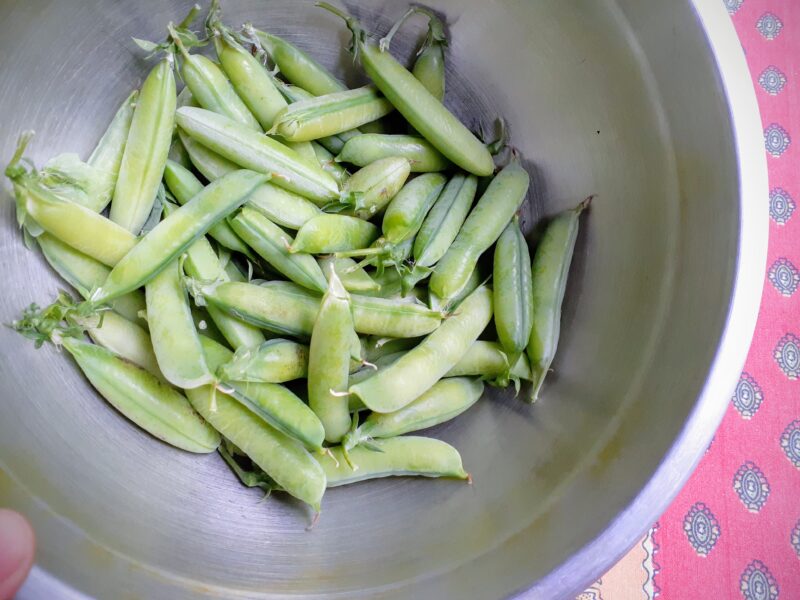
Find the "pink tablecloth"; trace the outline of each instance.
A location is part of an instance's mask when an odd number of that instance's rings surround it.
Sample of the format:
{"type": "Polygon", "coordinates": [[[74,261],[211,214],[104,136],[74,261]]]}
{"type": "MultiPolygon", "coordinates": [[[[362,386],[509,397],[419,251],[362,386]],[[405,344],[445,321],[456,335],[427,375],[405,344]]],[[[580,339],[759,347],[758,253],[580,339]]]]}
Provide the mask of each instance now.
{"type": "Polygon", "coordinates": [[[761,109],[770,181],[770,235],[768,263],[758,324],[747,362],[725,418],[696,473],[662,517],[620,563],[578,598],[582,600],[626,600],[633,599],[696,600],[738,598],[749,600],[800,600],[800,243],[800,71],[800,0],[724,0],[745,50],[761,109]]]}

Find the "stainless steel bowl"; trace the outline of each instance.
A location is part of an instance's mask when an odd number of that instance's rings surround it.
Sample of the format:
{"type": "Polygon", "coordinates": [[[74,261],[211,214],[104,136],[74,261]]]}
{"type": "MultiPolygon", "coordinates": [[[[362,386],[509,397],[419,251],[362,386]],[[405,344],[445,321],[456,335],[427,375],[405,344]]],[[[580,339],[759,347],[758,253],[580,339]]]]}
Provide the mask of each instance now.
{"type": "MultiPolygon", "coordinates": [[[[91,390],[72,363],[52,349],[36,350],[10,330],[0,328],[0,504],[16,507],[30,516],[39,535],[38,565],[22,597],[225,598],[338,597],[500,598],[528,591],[528,598],[567,598],[608,568],[664,510],[705,450],[729,399],[751,338],[762,284],[767,234],[766,175],[757,106],[741,49],[720,0],[499,0],[495,2],[432,0],[452,22],[447,102],[472,126],[504,114],[535,179],[525,221],[560,211],[592,193],[597,195],[580,239],[564,316],[561,349],[542,401],[533,408],[493,391],[467,415],[433,432],[458,446],[475,483],[398,480],[362,484],[329,492],[317,527],[306,532],[308,513],[298,504],[274,497],[261,505],[259,493],[241,488],[216,456],[194,457],[156,442],[122,418],[91,390]]],[[[0,144],[0,157],[9,158],[19,130],[35,127],[34,158],[41,161],[59,151],[89,152],[117,105],[148,69],[129,36],[160,39],[167,21],[183,16],[189,1],[23,0],[0,5],[0,144]]],[[[342,48],[347,36],[339,20],[299,0],[225,0],[225,18],[234,24],[248,19],[307,48],[329,66],[348,69],[353,83],[358,77],[342,48]]],[[[51,298],[59,283],[37,255],[23,249],[9,199],[2,204],[0,265],[5,283],[0,318],[7,323],[26,304],[51,298]]],[[[372,29],[384,33],[406,3],[371,0],[349,6],[372,29]]],[[[408,56],[423,26],[415,22],[395,41],[394,50],[408,56]]]]}

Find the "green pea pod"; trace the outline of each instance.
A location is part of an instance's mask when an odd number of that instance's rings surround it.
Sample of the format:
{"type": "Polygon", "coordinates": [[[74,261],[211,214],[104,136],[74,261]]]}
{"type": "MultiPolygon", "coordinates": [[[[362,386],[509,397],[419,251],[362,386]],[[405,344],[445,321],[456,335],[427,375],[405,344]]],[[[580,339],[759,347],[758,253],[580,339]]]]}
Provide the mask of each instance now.
{"type": "Polygon", "coordinates": [[[287,81],[304,89],[316,96],[324,95],[346,90],[345,86],[328,71],[306,53],[285,40],[275,35],[258,30],[246,25],[245,29],[250,36],[256,38],[261,46],[278,68],[281,74],[287,81]]]}
{"type": "Polygon", "coordinates": [[[350,176],[347,170],[336,161],[334,155],[317,141],[313,141],[311,146],[322,169],[332,175],[339,185],[342,187],[350,176]]]}
{"type": "Polygon", "coordinates": [[[123,102],[100,140],[87,161],[88,164],[96,169],[102,179],[98,186],[101,192],[92,198],[92,203],[86,206],[100,213],[110,202],[113,195],[133,117],[138,91],[133,91],[123,102]]]}
{"type": "Polygon", "coordinates": [[[427,267],[431,267],[442,258],[455,239],[468,214],[477,190],[477,177],[470,175],[457,174],[451,178],[427,215],[415,239],[413,252],[416,265],[427,267]]]}
{"type": "Polygon", "coordinates": [[[110,210],[110,219],[135,234],[140,231],[152,209],[164,169],[173,133],[176,102],[176,86],[170,62],[164,59],[148,75],[139,94],[120,166],[110,210]]]}
{"type": "Polygon", "coordinates": [[[560,332],[561,309],[578,232],[580,215],[588,207],[590,200],[586,200],[577,207],[558,216],[548,225],[534,255],[532,267],[533,311],[533,324],[527,349],[532,375],[533,385],[531,395],[531,401],[535,402],[538,398],[545,378],[556,353],[560,332]]]}
{"type": "Polygon", "coordinates": [[[356,395],[374,412],[393,412],[408,404],[431,387],[454,366],[458,363],[490,321],[492,314],[491,290],[482,285],[461,303],[459,310],[445,320],[438,329],[429,335],[419,344],[387,369],[364,381],[350,387],[350,393],[356,395]]]}
{"type": "MultiPolygon", "coordinates": [[[[175,162],[168,160],[165,167],[164,180],[168,188],[180,205],[185,204],[204,189],[203,185],[191,171],[175,162]]],[[[226,248],[252,257],[252,253],[246,245],[235,233],[226,221],[220,221],[208,230],[208,234],[221,245],[226,248]]],[[[231,171],[236,170],[235,166],[231,171]]]]}
{"type": "Polygon", "coordinates": [[[238,348],[230,361],[222,365],[217,371],[220,378],[224,380],[232,381],[282,383],[306,377],[308,372],[308,347],[293,341],[278,338],[266,341],[257,346],[245,347],[238,348]]]}
{"type": "Polygon", "coordinates": [[[479,340],[474,342],[468,351],[462,358],[444,377],[478,376],[491,383],[507,381],[509,378],[519,380],[519,379],[530,380],[531,376],[529,361],[524,353],[520,355],[515,363],[511,367],[508,356],[499,343],[479,340]]]}
{"type": "Polygon", "coordinates": [[[282,138],[277,141],[279,141],[289,148],[293,150],[302,158],[306,160],[306,162],[315,167],[319,165],[317,158],[310,141],[290,141],[282,138]]]}
{"type": "Polygon", "coordinates": [[[474,378],[459,377],[440,380],[427,391],[409,404],[395,412],[386,414],[372,413],[360,426],[348,433],[342,441],[342,447],[348,451],[365,441],[378,438],[389,438],[431,427],[449,421],[469,409],[482,396],[484,383],[474,378]]]}
{"type": "Polygon", "coordinates": [[[265,131],[270,129],[277,114],[287,106],[285,99],[259,61],[236,40],[234,34],[219,19],[218,4],[211,9],[217,13],[211,15],[208,24],[209,32],[213,36],[216,52],[221,65],[238,95],[265,131]]]}
{"type": "Polygon", "coordinates": [[[470,294],[482,284],[485,279],[481,275],[477,267],[471,273],[465,285],[451,298],[442,299],[433,292],[429,290],[428,300],[428,304],[432,310],[436,310],[446,312],[450,312],[456,307],[470,294]]]}
{"type": "Polygon", "coordinates": [[[96,345],[67,337],[62,340],[63,346],[70,352],[90,382],[102,396],[126,417],[156,437],[176,447],[195,453],[212,453],[220,443],[219,434],[194,411],[185,397],[146,371],[116,356],[110,351],[96,345]]]}
{"type": "Polygon", "coordinates": [[[489,176],[495,171],[492,157],[485,145],[477,138],[408,70],[387,52],[382,52],[377,44],[369,38],[357,20],[326,3],[317,4],[342,17],[353,33],[353,54],[358,56],[367,75],[389,101],[417,131],[453,163],[470,173],[480,176],[489,176]]]}
{"type": "Polygon", "coordinates": [[[227,77],[217,64],[205,56],[188,52],[175,28],[170,24],[168,28],[173,41],[182,56],[181,75],[196,102],[203,108],[225,116],[247,127],[259,132],[263,131],[258,122],[243,101],[237,94],[227,77]]]}
{"type": "Polygon", "coordinates": [[[382,223],[383,237],[390,243],[396,244],[404,241],[416,235],[429,211],[441,193],[447,181],[443,175],[436,173],[427,173],[419,176],[408,182],[392,200],[386,210],[382,223]]]}
{"type": "Polygon", "coordinates": [[[257,210],[278,225],[290,229],[298,230],[312,219],[322,214],[321,209],[315,204],[299,195],[279,187],[268,182],[258,188],[252,193],[248,202],[248,207],[257,210]]]}
{"type": "Polygon", "coordinates": [[[194,139],[185,132],[179,129],[179,138],[186,149],[190,159],[194,167],[203,177],[209,181],[213,181],[239,168],[237,164],[219,155],[194,139]]]}
{"type": "MultiPolygon", "coordinates": [[[[299,195],[268,182],[253,191],[248,201],[249,206],[261,212],[271,220],[281,226],[293,229],[299,229],[306,221],[320,213],[320,209],[314,203],[299,195]]],[[[213,181],[239,168],[237,165],[220,156],[188,137],[189,154],[195,166],[207,180],[213,181]]]]}
{"type": "MultiPolygon", "coordinates": [[[[217,430],[240,449],[284,490],[291,495],[309,504],[318,512],[326,484],[325,473],[301,443],[271,426],[235,399],[218,391],[212,385],[187,391],[187,395],[194,408],[217,430]]],[[[228,360],[230,352],[222,346],[203,339],[209,367],[216,368],[228,360]]]]}
{"type": "Polygon", "coordinates": [[[375,440],[370,443],[371,449],[364,447],[357,447],[346,453],[341,446],[332,447],[329,454],[314,457],[322,467],[326,475],[328,488],[350,484],[366,480],[391,476],[410,476],[441,477],[468,480],[470,475],[463,469],[461,458],[457,450],[445,442],[431,438],[412,436],[403,436],[394,438],[375,440]]]}
{"type": "Polygon", "coordinates": [[[193,320],[187,295],[182,283],[182,271],[176,259],[145,285],[148,322],[152,343],[159,366],[167,381],[180,388],[188,389],[214,383],[215,379],[207,365],[198,334],[193,320]]]}
{"type": "Polygon", "coordinates": [[[96,304],[104,303],[143,285],[180,254],[217,222],[244,203],[253,189],[267,180],[267,176],[250,171],[242,170],[230,174],[210,184],[203,191],[162,221],[116,264],[102,286],[93,292],[91,299],[96,304]]]}
{"type": "Polygon", "coordinates": [[[404,352],[414,347],[420,340],[408,338],[392,338],[386,337],[370,336],[365,340],[363,353],[367,362],[374,363],[383,357],[401,352],[404,352]]]}
{"type": "Polygon", "coordinates": [[[370,134],[366,133],[348,140],[335,160],[363,167],[371,163],[385,158],[398,157],[407,159],[410,163],[410,172],[437,172],[449,169],[452,165],[439,151],[422,137],[408,135],[370,134]]]}
{"type": "Polygon", "coordinates": [[[292,281],[306,288],[321,292],[327,288],[327,282],[319,266],[311,255],[303,253],[290,253],[289,249],[294,241],[287,233],[262,214],[245,206],[230,222],[236,233],[273,267],[292,281]]]}
{"type": "Polygon", "coordinates": [[[405,183],[410,173],[410,163],[406,158],[393,157],[375,161],[355,173],[344,184],[341,201],[354,207],[356,216],[365,219],[371,218],[385,207],[400,190],[405,183]]]}
{"type": "MultiPolygon", "coordinates": [[[[352,129],[341,133],[319,138],[316,142],[323,146],[326,150],[334,155],[340,152],[348,140],[361,134],[360,129],[352,129]]],[[[297,86],[288,85],[277,79],[273,79],[273,81],[289,104],[300,102],[313,100],[315,96],[309,92],[297,86]]]]}
{"type": "Polygon", "coordinates": [[[183,107],[177,111],[177,121],[181,128],[198,141],[220,155],[246,168],[273,176],[273,184],[301,195],[317,203],[325,203],[335,200],[339,197],[338,187],[335,180],[318,166],[311,164],[292,150],[269,137],[258,133],[244,126],[223,116],[199,108],[183,107]]]}
{"type": "Polygon", "coordinates": [[[487,189],[467,218],[453,243],[439,262],[430,282],[430,290],[443,299],[451,298],[465,285],[479,258],[499,237],[523,202],[529,186],[529,175],[516,159],[515,159],[492,180],[487,189]]]}
{"type": "Polygon", "coordinates": [[[349,296],[336,275],[332,273],[328,289],[323,297],[312,332],[309,353],[308,378],[308,393],[309,405],[323,423],[325,430],[325,440],[330,443],[336,443],[348,432],[351,420],[348,409],[347,390],[350,367],[350,350],[355,333],[349,296]]]}
{"type": "Polygon", "coordinates": [[[28,181],[17,186],[23,190],[23,219],[26,226],[31,218],[42,229],[71,247],[92,258],[108,266],[115,266],[137,243],[137,238],[126,229],[92,210],[61,198],[36,181],[28,181]]]}
{"type": "Polygon", "coordinates": [[[310,141],[347,131],[376,120],[390,113],[393,109],[392,105],[378,94],[373,86],[365,87],[319,96],[291,104],[277,115],[270,133],[275,133],[289,141],[298,142],[310,141]]]}
{"type": "Polygon", "coordinates": [[[515,217],[500,236],[495,247],[493,275],[494,297],[494,316],[495,326],[499,341],[513,364],[524,351],[529,340],[532,323],[532,298],[531,261],[527,243],[519,227],[518,217],[515,217]]]}
{"type": "MultiPolygon", "coordinates": [[[[196,284],[192,291],[198,297],[245,321],[277,333],[301,337],[310,337],[319,307],[319,296],[294,284],[280,281],[271,281],[258,285],[249,283],[231,282],[216,284],[196,284]]],[[[441,313],[429,310],[426,306],[352,294],[351,298],[355,328],[358,333],[398,338],[423,336],[437,329],[441,322],[441,313]]]]}
{"type": "Polygon", "coordinates": [[[142,368],[161,379],[166,381],[160,369],[153,348],[150,336],[144,328],[112,311],[105,311],[100,322],[96,326],[88,328],[87,332],[93,341],[121,358],[142,368]]]}
{"type": "MultiPolygon", "coordinates": [[[[88,299],[93,289],[102,284],[110,272],[110,268],[90,257],[76,250],[48,233],[43,233],[36,239],[47,261],[59,275],[71,285],[84,299],[88,299]]],[[[144,295],[138,290],[112,300],[109,304],[111,309],[133,323],[141,320],[139,316],[145,312],[145,302],[144,295]]]]}
{"type": "Polygon", "coordinates": [[[291,248],[291,252],[300,252],[312,254],[326,254],[363,248],[370,245],[378,237],[378,230],[376,226],[359,218],[338,214],[329,214],[323,213],[307,221],[299,230],[291,248]]]}
{"type": "Polygon", "coordinates": [[[367,292],[379,290],[380,286],[364,269],[357,265],[355,261],[349,258],[338,258],[331,256],[317,258],[321,268],[326,277],[330,279],[331,267],[332,267],[345,288],[349,292],[367,292]]]}

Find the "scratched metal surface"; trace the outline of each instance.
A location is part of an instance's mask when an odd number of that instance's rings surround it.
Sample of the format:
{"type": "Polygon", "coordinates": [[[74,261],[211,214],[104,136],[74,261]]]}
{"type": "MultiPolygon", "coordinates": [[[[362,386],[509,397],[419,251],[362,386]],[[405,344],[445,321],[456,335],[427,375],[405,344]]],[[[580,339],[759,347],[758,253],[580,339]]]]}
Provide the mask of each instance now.
{"type": "MultiPolygon", "coordinates": [[[[759,125],[746,88],[732,109],[727,98],[744,64],[737,46],[719,67],[713,58],[732,34],[719,1],[696,0],[707,32],[690,2],[565,0],[468,2],[435,0],[451,22],[447,102],[471,127],[489,126],[496,115],[504,115],[535,181],[523,216],[529,233],[538,219],[571,206],[589,194],[598,195],[580,239],[565,311],[561,351],[541,403],[533,408],[493,390],[465,416],[430,433],[457,445],[475,484],[405,480],[365,483],[327,493],[318,525],[307,533],[308,511],[298,504],[275,496],[261,505],[259,493],[241,488],[217,456],[196,457],[165,446],[131,425],[93,392],[71,361],[49,348],[37,350],[5,327],[0,330],[0,504],[15,506],[31,518],[39,536],[38,566],[21,598],[69,597],[170,598],[209,597],[504,597],[529,589],[529,598],[568,597],[610,565],[656,517],[683,482],[713,433],[749,343],[757,300],[747,283],[760,287],[763,270],[762,192],[767,189],[762,156],[748,152],[759,125]]],[[[129,37],[161,38],[167,21],[180,19],[190,3],[177,0],[4,1],[0,7],[0,158],[9,159],[19,130],[38,130],[30,152],[39,163],[61,150],[88,154],[119,102],[141,81],[149,66],[129,37]]],[[[247,20],[298,43],[355,84],[361,79],[343,49],[347,36],[339,20],[300,0],[225,0],[225,19],[234,24],[247,20]]],[[[60,284],[38,255],[23,248],[6,189],[0,209],[0,271],[4,280],[0,320],[7,323],[30,301],[46,302],[60,284]]],[[[349,7],[380,34],[404,11],[404,3],[376,0],[349,7]]],[[[392,49],[407,58],[423,30],[415,21],[397,37],[392,49]]]]}

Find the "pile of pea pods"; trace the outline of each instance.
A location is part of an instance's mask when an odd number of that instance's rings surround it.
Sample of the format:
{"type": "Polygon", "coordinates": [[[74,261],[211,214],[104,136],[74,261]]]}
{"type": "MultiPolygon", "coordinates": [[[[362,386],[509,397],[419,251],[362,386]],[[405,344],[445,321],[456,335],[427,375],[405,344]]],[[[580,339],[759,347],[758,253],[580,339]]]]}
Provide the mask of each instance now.
{"type": "Polygon", "coordinates": [[[197,6],[159,42],[135,41],[152,56],[163,56],[119,110],[88,160],[62,153],[38,169],[23,156],[32,134],[25,132],[5,173],[13,184],[19,224],[29,248],[38,247],[50,265],[80,296],[62,292],[48,307],[29,306],[13,326],[38,345],[49,342],[67,350],[95,389],[126,417],[158,439],[190,453],[219,452],[244,485],[286,492],[319,512],[325,488],[391,475],[470,479],[455,448],[440,440],[408,434],[454,419],[479,400],[486,384],[513,387],[531,402],[538,397],[556,351],[565,286],[584,203],[547,223],[532,260],[517,214],[528,192],[529,176],[514,151],[499,169],[489,148],[444,106],[446,36],[443,22],[426,8],[412,7],[383,40],[375,41],[355,19],[327,3],[319,6],[343,18],[352,35],[351,51],[372,84],[351,90],[301,49],[248,23],[236,30],[224,24],[215,0],[200,32],[190,29],[201,9],[197,6]],[[389,42],[404,21],[415,13],[428,19],[428,32],[410,70],[392,56],[389,42]],[[195,50],[213,46],[216,61],[195,50]]]}

